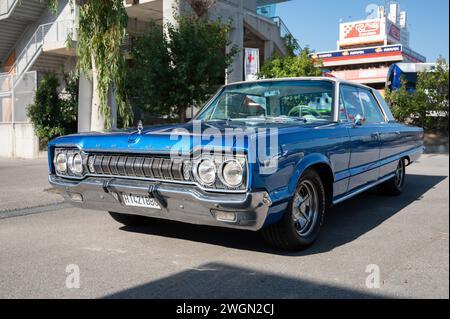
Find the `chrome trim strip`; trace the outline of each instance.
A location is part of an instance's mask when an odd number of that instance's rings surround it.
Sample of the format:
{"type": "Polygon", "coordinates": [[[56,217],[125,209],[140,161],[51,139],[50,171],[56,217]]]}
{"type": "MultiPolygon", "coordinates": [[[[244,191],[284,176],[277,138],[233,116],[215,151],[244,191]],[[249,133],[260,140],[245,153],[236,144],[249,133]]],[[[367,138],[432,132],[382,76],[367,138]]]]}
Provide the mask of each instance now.
{"type": "Polygon", "coordinates": [[[333,201],[333,205],[335,205],[347,200],[370,189],[393,178],[395,177],[395,173],[393,173],[377,181],[367,185],[352,192],[344,196],[343,197],[333,201]]]}
{"type": "Polygon", "coordinates": [[[341,83],[337,82],[335,84],[335,96],[334,100],[333,119],[334,122],[339,123],[340,121],[339,117],[340,99],[340,89],[341,83]]]}
{"type": "MultiPolygon", "coordinates": [[[[418,154],[422,154],[425,149],[423,145],[409,150],[389,157],[372,162],[369,169],[359,172],[356,174],[351,174],[352,170],[365,166],[370,166],[367,164],[363,165],[342,171],[337,174],[343,174],[343,172],[348,172],[348,174],[342,175],[344,176],[338,179],[335,179],[335,183],[362,174],[366,173],[371,170],[379,168],[394,162],[398,161],[406,156],[412,156],[418,154]]],[[[411,164],[413,163],[409,163],[408,166],[411,164]]]]}

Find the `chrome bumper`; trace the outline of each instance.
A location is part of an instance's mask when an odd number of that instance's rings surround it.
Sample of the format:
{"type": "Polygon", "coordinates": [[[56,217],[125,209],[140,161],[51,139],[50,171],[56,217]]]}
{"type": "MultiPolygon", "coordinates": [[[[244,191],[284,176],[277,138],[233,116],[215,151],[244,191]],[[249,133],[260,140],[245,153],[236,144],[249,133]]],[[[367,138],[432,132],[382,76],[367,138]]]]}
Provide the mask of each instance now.
{"type": "Polygon", "coordinates": [[[121,178],[88,178],[82,181],[78,181],[63,179],[54,175],[49,175],[49,183],[62,194],[67,201],[78,208],[107,211],[172,220],[193,224],[252,230],[256,231],[262,228],[266,220],[271,203],[270,197],[267,192],[254,192],[242,194],[226,193],[208,193],[200,190],[194,186],[119,179],[121,178]],[[151,195],[157,200],[162,208],[161,210],[125,206],[122,201],[122,193],[140,195],[151,195]],[[236,217],[234,221],[223,221],[216,219],[215,214],[217,212],[234,212],[236,217]]]}

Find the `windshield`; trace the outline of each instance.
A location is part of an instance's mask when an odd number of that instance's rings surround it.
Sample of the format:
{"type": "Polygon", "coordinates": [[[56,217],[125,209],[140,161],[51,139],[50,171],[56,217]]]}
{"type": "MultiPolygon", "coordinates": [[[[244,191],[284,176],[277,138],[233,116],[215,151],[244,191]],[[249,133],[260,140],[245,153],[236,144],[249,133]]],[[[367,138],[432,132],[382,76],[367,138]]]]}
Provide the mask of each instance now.
{"type": "Polygon", "coordinates": [[[277,119],[312,121],[321,121],[326,122],[333,121],[334,89],[334,84],[330,81],[303,80],[260,82],[238,84],[225,87],[219,95],[204,108],[196,118],[198,120],[208,121],[227,120],[238,120],[259,119],[263,120],[276,118],[277,119]]]}

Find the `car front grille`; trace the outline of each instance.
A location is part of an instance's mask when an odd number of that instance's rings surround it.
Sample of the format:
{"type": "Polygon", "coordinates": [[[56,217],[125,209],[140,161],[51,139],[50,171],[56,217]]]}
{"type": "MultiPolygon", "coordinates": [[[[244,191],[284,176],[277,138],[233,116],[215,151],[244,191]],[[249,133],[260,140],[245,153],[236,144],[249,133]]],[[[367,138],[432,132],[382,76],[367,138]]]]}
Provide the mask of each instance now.
{"type": "Polygon", "coordinates": [[[131,177],[146,178],[150,179],[174,181],[184,181],[183,176],[183,160],[175,158],[157,157],[126,155],[89,154],[86,165],[87,171],[91,174],[108,176],[131,177]]]}

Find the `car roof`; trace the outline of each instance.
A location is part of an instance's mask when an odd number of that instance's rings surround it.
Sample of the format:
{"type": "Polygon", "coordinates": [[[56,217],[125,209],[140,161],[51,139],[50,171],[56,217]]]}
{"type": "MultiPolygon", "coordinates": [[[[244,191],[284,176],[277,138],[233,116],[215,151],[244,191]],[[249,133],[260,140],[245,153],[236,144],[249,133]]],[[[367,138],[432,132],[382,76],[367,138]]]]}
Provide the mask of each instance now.
{"type": "Polygon", "coordinates": [[[225,87],[242,84],[246,84],[265,83],[270,82],[293,81],[303,81],[307,80],[312,81],[328,81],[330,82],[344,84],[356,86],[367,89],[372,90],[372,88],[362,84],[355,82],[344,80],[339,78],[333,77],[319,76],[321,77],[293,77],[270,79],[265,79],[250,81],[243,81],[226,84],[225,87]]]}

